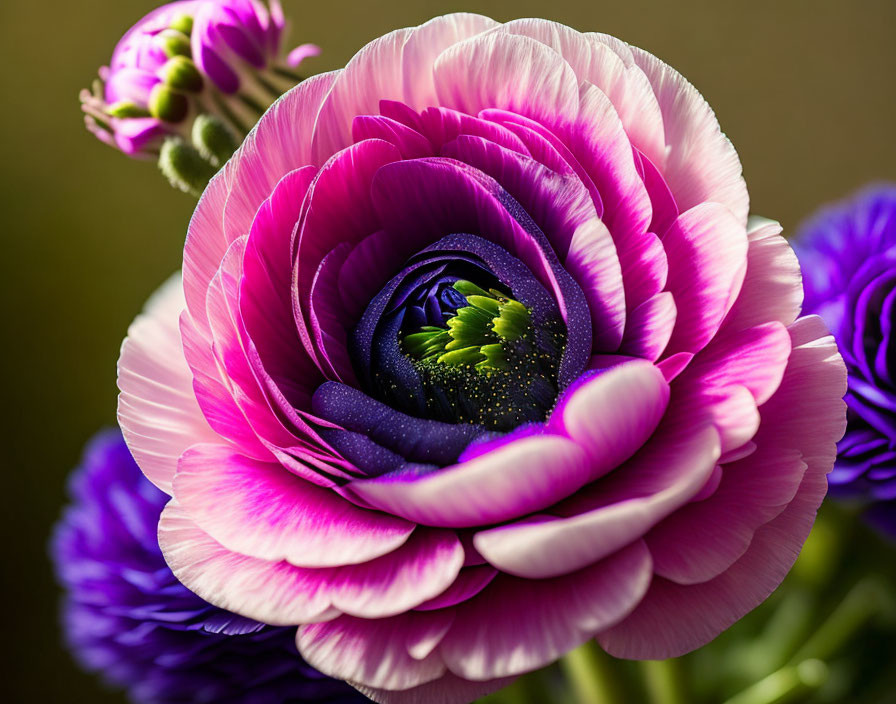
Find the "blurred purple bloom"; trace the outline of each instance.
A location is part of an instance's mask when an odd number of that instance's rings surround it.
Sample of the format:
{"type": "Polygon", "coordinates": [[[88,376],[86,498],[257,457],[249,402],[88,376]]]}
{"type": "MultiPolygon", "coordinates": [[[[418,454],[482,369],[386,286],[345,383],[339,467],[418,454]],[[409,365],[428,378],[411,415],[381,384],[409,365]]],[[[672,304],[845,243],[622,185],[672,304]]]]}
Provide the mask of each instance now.
{"type": "MultiPolygon", "coordinates": [[[[885,501],[896,499],[896,329],[896,183],[868,187],[847,200],[824,208],[802,226],[794,245],[800,259],[805,283],[805,311],[823,316],[837,339],[849,371],[848,412],[848,430],[838,446],[838,461],[829,479],[834,495],[885,501]]],[[[887,503],[872,510],[880,525],[889,525],[890,532],[896,533],[896,508],[887,503]]]]}
{"type": "Polygon", "coordinates": [[[356,702],[367,701],[347,684],[329,679],[305,664],[295,649],[295,628],[272,628],[210,605],[178,582],[165,563],[155,534],[159,516],[168,497],[143,477],[117,430],[98,434],[87,446],[81,467],[72,474],[69,488],[72,501],[55,529],[51,549],[59,580],[66,590],[63,606],[64,633],[73,652],[85,669],[100,672],[109,683],[127,688],[135,702],[252,702],[256,704],[279,704],[283,702],[356,702]]]}

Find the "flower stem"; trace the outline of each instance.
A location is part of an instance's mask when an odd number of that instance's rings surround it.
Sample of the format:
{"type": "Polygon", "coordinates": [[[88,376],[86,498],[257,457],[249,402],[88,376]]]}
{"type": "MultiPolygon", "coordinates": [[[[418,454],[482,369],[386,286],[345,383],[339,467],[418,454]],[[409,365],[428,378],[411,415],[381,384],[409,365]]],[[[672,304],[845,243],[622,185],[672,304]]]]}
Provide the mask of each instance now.
{"type": "Polygon", "coordinates": [[[572,688],[576,704],[613,704],[625,702],[623,687],[618,677],[617,666],[609,656],[601,650],[595,641],[591,640],[564,656],[560,661],[560,665],[572,688]]]}
{"type": "Polygon", "coordinates": [[[872,617],[887,609],[887,590],[877,577],[871,576],[861,580],[854,585],[832,613],[794,656],[790,663],[800,662],[807,659],[828,659],[840,651],[853,636],[870,621],[872,617]]]}
{"type": "Polygon", "coordinates": [[[685,679],[681,670],[681,662],[677,659],[641,661],[639,664],[648,696],[648,701],[652,704],[686,704],[690,701],[685,690],[685,679]]]}
{"type": "Polygon", "coordinates": [[[792,701],[821,686],[827,678],[828,668],[821,660],[810,659],[801,662],[797,665],[789,665],[779,669],[726,701],[725,704],[782,704],[792,701]]]}

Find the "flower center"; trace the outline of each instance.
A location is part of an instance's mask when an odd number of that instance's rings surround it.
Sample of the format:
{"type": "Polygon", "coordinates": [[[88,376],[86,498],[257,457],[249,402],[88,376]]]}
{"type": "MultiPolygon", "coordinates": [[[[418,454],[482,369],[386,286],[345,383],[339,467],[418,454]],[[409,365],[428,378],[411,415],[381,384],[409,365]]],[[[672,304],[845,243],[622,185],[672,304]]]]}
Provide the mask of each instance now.
{"type": "Polygon", "coordinates": [[[422,306],[416,306],[407,314],[400,334],[402,351],[410,360],[422,383],[428,415],[449,422],[478,424],[491,429],[507,431],[523,423],[543,421],[557,396],[559,365],[566,339],[562,324],[545,323],[539,326],[533,323],[531,312],[524,304],[495,288],[484,289],[464,278],[450,282],[442,281],[427,292],[422,306]]]}

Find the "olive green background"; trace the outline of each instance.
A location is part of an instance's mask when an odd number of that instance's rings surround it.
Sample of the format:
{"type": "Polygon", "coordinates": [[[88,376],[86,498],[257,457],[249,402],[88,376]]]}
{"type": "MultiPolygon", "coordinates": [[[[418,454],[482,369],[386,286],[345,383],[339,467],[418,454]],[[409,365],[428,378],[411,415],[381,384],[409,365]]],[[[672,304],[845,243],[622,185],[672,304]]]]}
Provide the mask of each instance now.
{"type": "MultiPolygon", "coordinates": [[[[128,324],[153,288],[177,267],[192,200],[168,187],[151,164],[131,161],[93,139],[83,128],[76,95],[108,58],[119,35],[156,3],[142,0],[0,0],[0,224],[3,250],[0,256],[3,430],[0,516],[4,525],[2,570],[3,602],[0,700],[18,702],[124,701],[119,694],[105,693],[94,678],[79,672],[59,643],[56,590],[46,556],[46,538],[64,500],[64,480],[85,439],[99,427],[114,422],[116,357],[128,324]]],[[[385,3],[335,0],[318,3],[284,0],[293,44],[313,40],[325,53],[306,66],[315,72],[341,66],[363,43],[391,29],[414,24],[446,11],[475,10],[502,20],[533,15],[556,19],[579,29],[611,33],[651,51],[679,69],[704,93],[741,155],[755,212],[780,220],[788,232],[818,204],[840,196],[868,180],[896,179],[896,34],[896,0],[758,0],[753,2],[612,0],[583,2],[577,0],[448,2],[404,0],[385,3]]]]}

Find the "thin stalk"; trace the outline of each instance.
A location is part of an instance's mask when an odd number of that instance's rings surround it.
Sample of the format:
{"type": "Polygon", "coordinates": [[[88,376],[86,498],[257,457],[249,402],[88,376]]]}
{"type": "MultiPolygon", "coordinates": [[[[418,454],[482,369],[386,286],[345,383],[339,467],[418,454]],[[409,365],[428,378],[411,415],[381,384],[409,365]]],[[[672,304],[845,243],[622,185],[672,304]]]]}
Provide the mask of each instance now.
{"type": "Polygon", "coordinates": [[[682,665],[680,660],[674,658],[665,660],[651,660],[639,662],[639,667],[642,673],[650,704],[689,704],[690,700],[687,694],[685,677],[681,669],[682,665]]]}
{"type": "Polygon", "coordinates": [[[727,700],[724,704],[785,704],[796,700],[817,689],[827,680],[828,668],[821,660],[810,659],[801,662],[797,665],[787,665],[773,673],[727,700]]]}
{"type": "Polygon", "coordinates": [[[854,585],[840,603],[818,629],[798,651],[790,662],[793,663],[812,658],[827,660],[843,649],[847,642],[875,616],[886,608],[886,588],[876,577],[872,576],[861,580],[854,585]]]}
{"type": "Polygon", "coordinates": [[[618,667],[608,655],[602,651],[595,641],[590,641],[565,655],[560,661],[560,665],[573,691],[575,704],[621,704],[626,701],[624,697],[624,688],[618,677],[618,667]]]}

